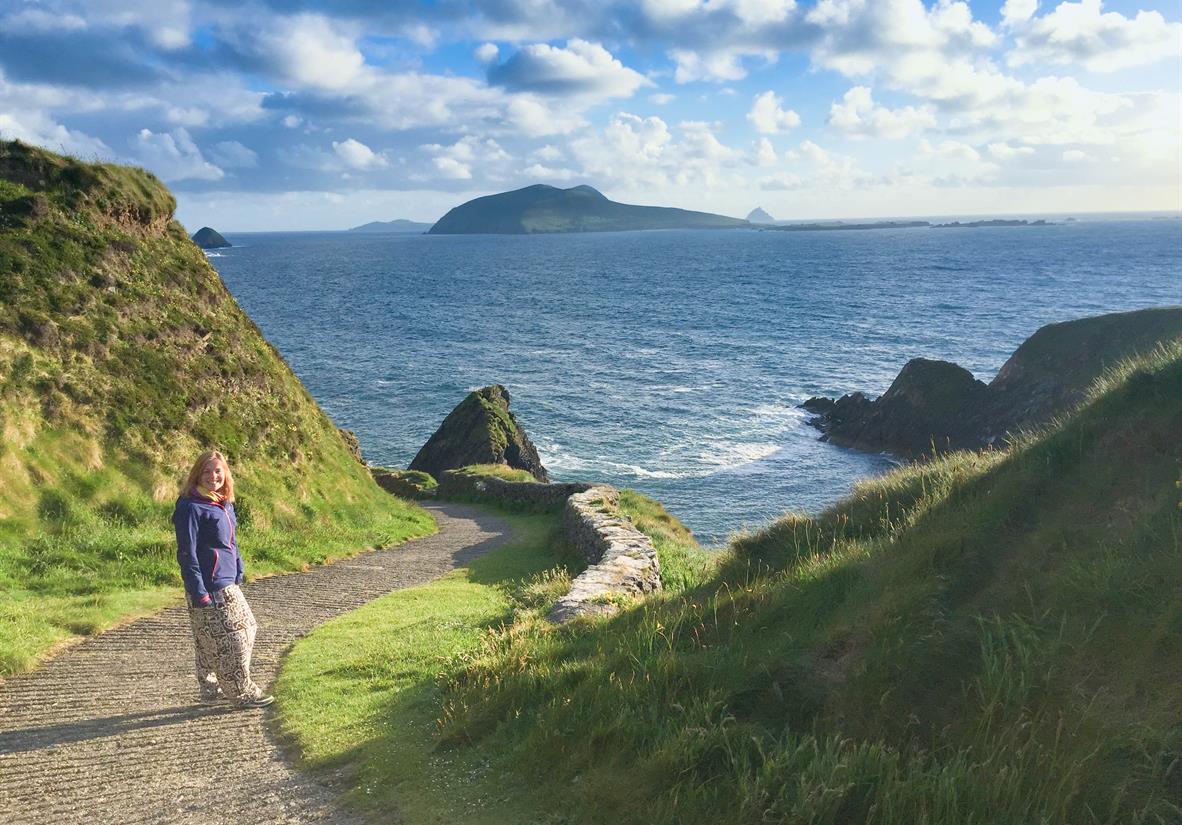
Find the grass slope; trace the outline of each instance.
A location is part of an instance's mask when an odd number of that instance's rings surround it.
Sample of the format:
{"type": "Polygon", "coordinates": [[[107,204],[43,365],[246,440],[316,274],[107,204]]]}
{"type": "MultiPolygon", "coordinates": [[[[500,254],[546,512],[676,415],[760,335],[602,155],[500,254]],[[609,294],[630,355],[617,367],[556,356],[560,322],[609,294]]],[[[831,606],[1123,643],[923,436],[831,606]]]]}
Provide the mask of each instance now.
{"type": "Polygon", "coordinates": [[[87,164],[15,142],[2,142],[0,157],[0,483],[6,494],[0,502],[0,676],[29,668],[54,645],[180,597],[169,515],[188,465],[202,449],[219,448],[230,456],[238,481],[241,543],[251,575],[288,570],[434,530],[427,514],[382,492],[351,456],[334,426],[232,298],[207,260],[172,217],[175,202],[165,186],[144,170],[105,164],[87,164]]]}
{"type": "MultiPolygon", "coordinates": [[[[719,560],[675,588],[611,619],[552,629],[522,613],[510,625],[485,632],[478,647],[440,664],[433,687],[441,707],[432,732],[422,710],[419,752],[437,755],[445,781],[461,781],[446,765],[488,764],[559,823],[893,823],[897,825],[1170,824],[1182,821],[1182,522],[1179,500],[1182,418],[1182,346],[1175,346],[1106,374],[1083,410],[1002,453],[956,453],[859,486],[851,496],[815,518],[789,516],[734,544],[719,560]]],[[[491,795],[481,800],[487,821],[516,821],[510,802],[491,795]]],[[[390,741],[401,721],[386,716],[390,741]]]]}
{"type": "MultiPolygon", "coordinates": [[[[451,679],[456,678],[490,638],[506,633],[531,632],[545,625],[544,616],[584,565],[562,537],[559,514],[501,513],[512,525],[514,540],[494,552],[428,585],[396,592],[326,624],[296,644],[285,661],[276,690],[280,730],[301,755],[306,766],[344,777],[347,801],[377,822],[391,821],[393,811],[407,823],[467,822],[473,825],[561,822],[549,786],[541,794],[533,782],[514,775],[514,741],[487,741],[477,748],[440,747],[438,723],[451,679]]],[[[625,490],[621,507],[655,540],[670,587],[679,591],[713,564],[681,524],[650,499],[625,490]]]]}

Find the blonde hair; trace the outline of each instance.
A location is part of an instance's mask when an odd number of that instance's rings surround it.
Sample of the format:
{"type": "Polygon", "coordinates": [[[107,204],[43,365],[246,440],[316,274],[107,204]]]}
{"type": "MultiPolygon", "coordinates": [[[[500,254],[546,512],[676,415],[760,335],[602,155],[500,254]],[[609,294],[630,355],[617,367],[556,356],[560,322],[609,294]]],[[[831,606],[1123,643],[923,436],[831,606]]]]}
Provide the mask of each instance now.
{"type": "Polygon", "coordinates": [[[181,495],[187,495],[196,490],[205,467],[212,461],[220,461],[224,469],[224,482],[219,494],[223,496],[226,501],[234,502],[234,482],[228,461],[223,454],[215,450],[201,453],[189,472],[181,490],[181,495]]]}

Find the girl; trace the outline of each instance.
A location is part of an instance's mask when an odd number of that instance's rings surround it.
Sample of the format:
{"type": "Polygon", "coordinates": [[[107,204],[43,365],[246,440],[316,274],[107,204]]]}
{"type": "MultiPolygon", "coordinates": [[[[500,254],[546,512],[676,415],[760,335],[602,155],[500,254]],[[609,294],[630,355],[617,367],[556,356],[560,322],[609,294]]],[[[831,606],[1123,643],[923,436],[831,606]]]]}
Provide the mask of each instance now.
{"type": "Polygon", "coordinates": [[[183,485],[173,516],[177,540],[177,558],[185,588],[196,652],[196,669],[201,701],[212,703],[226,698],[245,708],[262,707],[275,701],[250,679],[250,662],[257,626],[254,616],[239,586],[244,578],[243,564],[236,541],[236,518],[234,510],[234,483],[226,458],[217,451],[207,451],[198,457],[183,485]]]}

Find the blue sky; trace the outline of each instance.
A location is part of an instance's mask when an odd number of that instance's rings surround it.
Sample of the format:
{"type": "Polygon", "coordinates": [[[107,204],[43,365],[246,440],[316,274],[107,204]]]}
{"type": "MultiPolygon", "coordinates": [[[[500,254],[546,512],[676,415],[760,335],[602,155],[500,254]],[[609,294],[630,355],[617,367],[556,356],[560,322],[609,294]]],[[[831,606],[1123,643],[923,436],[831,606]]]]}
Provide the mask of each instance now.
{"type": "Polygon", "coordinates": [[[1182,16],[1178,2],[874,0],[492,0],[337,0],[263,0],[259,2],[160,0],[147,4],[108,0],[0,0],[0,134],[86,157],[136,163],[157,172],[178,196],[178,216],[191,230],[206,223],[228,231],[334,228],[399,217],[430,221],[470,197],[537,183],[595,186],[614,199],[743,215],[758,205],[780,218],[806,218],[1182,209],[1182,16]]]}

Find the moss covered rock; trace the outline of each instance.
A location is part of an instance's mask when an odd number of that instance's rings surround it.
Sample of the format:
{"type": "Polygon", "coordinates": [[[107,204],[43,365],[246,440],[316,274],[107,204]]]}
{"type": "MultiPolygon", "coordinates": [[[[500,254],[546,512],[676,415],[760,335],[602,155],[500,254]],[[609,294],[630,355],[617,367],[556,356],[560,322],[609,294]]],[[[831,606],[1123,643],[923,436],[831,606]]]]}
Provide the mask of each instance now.
{"type": "Polygon", "coordinates": [[[498,464],[527,471],[538,481],[548,482],[549,478],[536,449],[510,410],[510,395],[502,385],[492,385],[472,392],[452,411],[411,462],[408,469],[426,472],[438,478],[443,471],[474,465],[498,464]]]}

